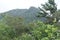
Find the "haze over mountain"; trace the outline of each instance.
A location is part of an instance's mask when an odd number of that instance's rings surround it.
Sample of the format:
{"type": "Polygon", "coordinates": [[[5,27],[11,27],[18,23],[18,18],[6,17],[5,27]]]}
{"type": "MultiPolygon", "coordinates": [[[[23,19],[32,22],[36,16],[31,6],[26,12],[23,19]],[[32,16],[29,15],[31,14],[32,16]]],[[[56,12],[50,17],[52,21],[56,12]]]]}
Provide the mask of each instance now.
{"type": "MultiPolygon", "coordinates": [[[[39,9],[34,7],[30,7],[29,9],[14,9],[0,14],[6,14],[14,16],[19,16],[24,18],[27,22],[40,19],[40,18],[37,17],[38,13],[40,10],[39,9]]],[[[41,20],[43,20],[42,18],[41,20]]]]}

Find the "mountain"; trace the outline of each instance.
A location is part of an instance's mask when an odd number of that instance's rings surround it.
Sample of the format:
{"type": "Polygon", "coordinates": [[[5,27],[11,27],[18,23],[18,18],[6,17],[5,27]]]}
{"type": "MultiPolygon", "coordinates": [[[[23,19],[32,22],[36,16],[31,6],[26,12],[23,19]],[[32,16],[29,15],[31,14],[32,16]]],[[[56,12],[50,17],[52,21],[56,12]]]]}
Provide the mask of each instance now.
{"type": "Polygon", "coordinates": [[[26,20],[24,21],[30,22],[31,21],[40,19],[40,20],[44,20],[45,18],[44,19],[40,18],[42,19],[38,18],[37,15],[40,10],[39,9],[34,7],[30,7],[29,9],[15,9],[8,11],[4,13],[0,13],[2,14],[6,14],[14,16],[19,16],[24,18],[26,20]]]}

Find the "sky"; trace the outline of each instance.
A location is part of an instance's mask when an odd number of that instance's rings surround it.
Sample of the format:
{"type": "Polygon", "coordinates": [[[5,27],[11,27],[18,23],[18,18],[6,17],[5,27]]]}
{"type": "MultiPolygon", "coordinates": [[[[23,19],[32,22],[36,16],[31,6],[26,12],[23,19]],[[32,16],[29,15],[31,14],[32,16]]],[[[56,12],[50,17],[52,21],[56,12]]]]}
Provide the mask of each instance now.
{"type": "MultiPolygon", "coordinates": [[[[0,13],[3,12],[8,11],[14,9],[27,9],[31,7],[32,6],[37,7],[37,8],[41,6],[41,4],[45,4],[44,3],[48,1],[46,0],[0,0],[0,13]]],[[[58,9],[60,9],[60,0],[55,0],[55,1],[57,5],[58,9]]]]}

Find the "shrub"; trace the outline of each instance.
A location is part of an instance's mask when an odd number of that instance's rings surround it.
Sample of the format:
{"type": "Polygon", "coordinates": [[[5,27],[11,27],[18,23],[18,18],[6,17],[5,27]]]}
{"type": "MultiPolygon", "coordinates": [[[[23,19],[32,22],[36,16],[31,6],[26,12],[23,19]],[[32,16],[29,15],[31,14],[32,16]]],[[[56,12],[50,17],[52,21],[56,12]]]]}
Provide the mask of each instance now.
{"type": "Polygon", "coordinates": [[[36,27],[32,28],[33,29],[32,32],[31,31],[33,38],[34,36],[36,40],[53,40],[57,39],[57,32],[58,28],[53,25],[45,24],[41,22],[37,21],[39,22],[34,23],[35,26],[36,27]]]}
{"type": "Polygon", "coordinates": [[[23,32],[22,36],[20,36],[14,39],[17,40],[35,40],[34,37],[33,37],[29,34],[25,33],[25,35],[23,32]]]}

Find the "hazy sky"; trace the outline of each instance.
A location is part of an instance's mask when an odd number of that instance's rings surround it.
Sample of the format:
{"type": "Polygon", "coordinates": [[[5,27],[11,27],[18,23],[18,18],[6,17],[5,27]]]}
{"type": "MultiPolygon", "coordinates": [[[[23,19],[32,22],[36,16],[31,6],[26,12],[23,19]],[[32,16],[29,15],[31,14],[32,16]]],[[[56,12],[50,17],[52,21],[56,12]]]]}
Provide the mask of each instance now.
{"type": "MultiPolygon", "coordinates": [[[[39,5],[48,1],[46,0],[0,0],[0,12],[4,12],[10,10],[20,8],[18,9],[23,9],[27,8],[27,9],[32,6],[37,7],[41,6],[39,5]]],[[[57,4],[58,8],[59,10],[60,8],[60,0],[55,0],[57,4]]]]}

